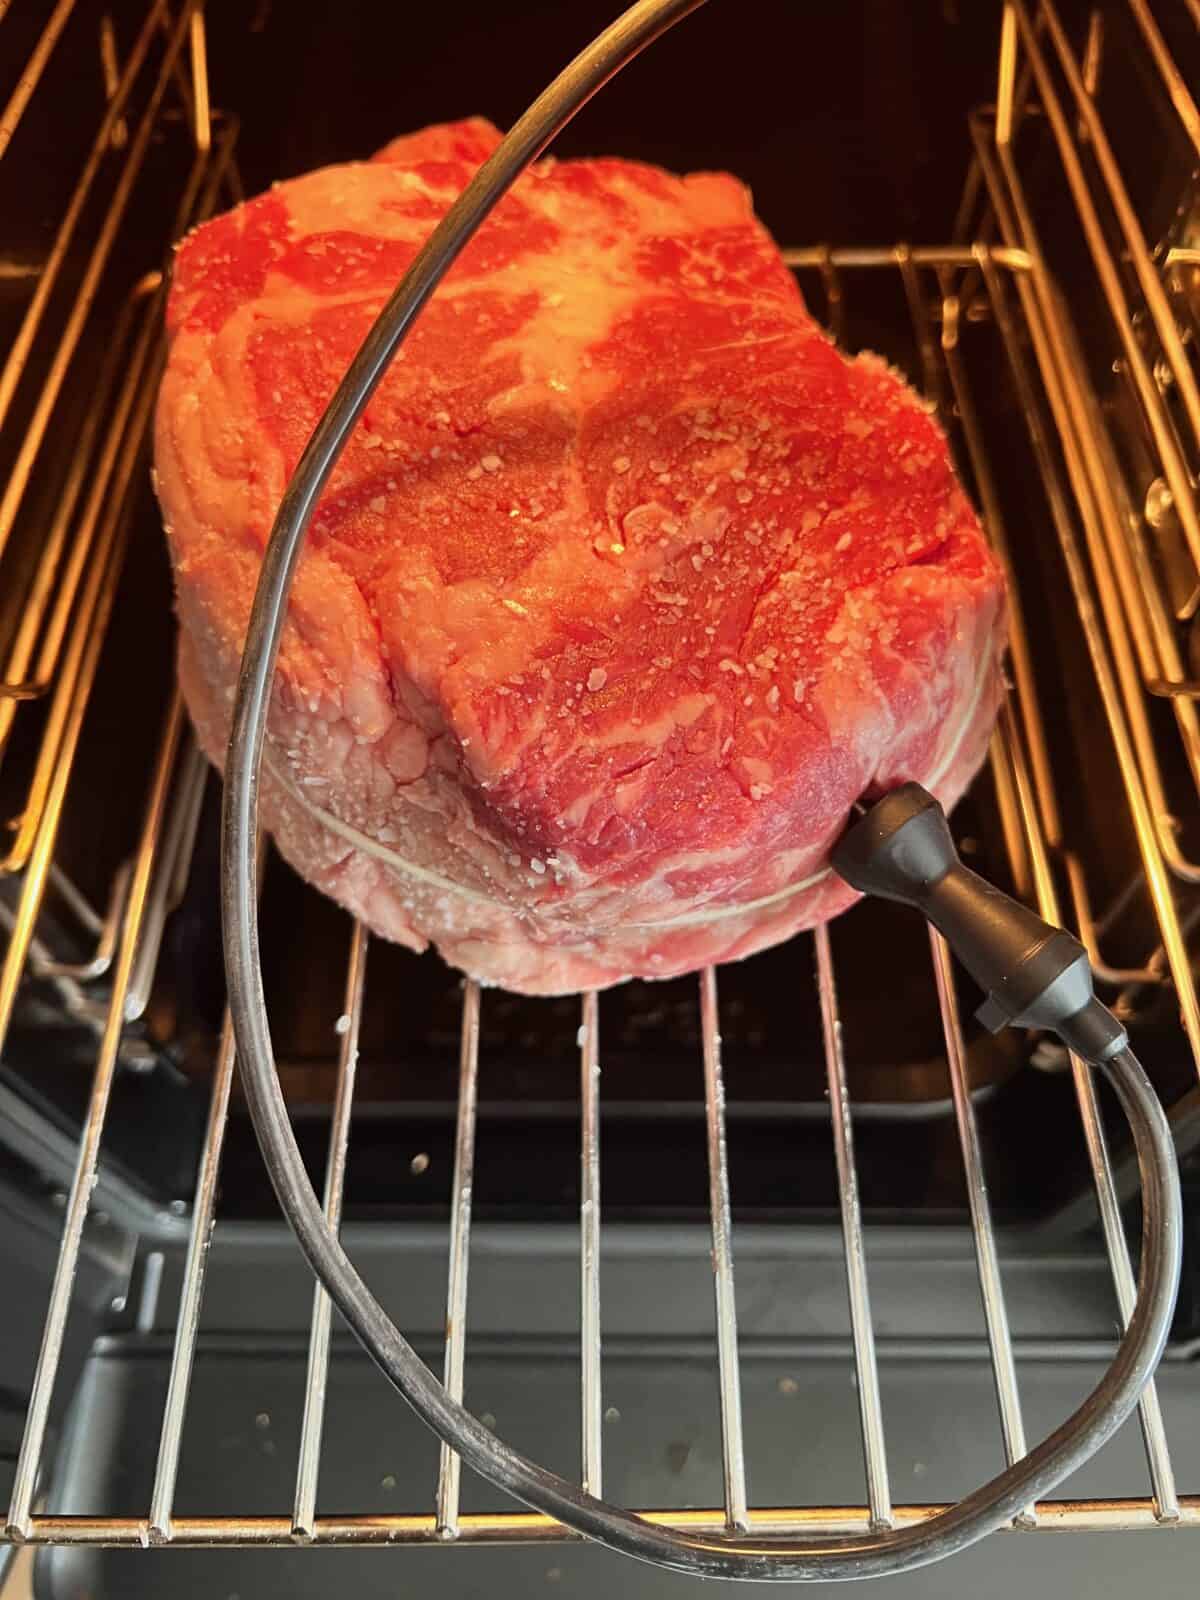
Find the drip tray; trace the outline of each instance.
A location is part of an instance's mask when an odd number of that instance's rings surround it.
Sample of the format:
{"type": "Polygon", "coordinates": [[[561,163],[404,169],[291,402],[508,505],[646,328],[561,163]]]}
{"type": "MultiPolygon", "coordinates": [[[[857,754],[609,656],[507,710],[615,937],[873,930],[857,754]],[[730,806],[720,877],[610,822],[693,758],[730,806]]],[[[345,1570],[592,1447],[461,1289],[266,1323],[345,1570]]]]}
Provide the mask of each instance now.
{"type": "MultiPolygon", "coordinates": [[[[310,1280],[281,1230],[219,1230],[183,1441],[175,1515],[290,1518],[303,1404],[310,1280]]],[[[721,1504],[721,1442],[711,1337],[711,1284],[703,1229],[631,1235],[615,1229],[602,1271],[611,1321],[604,1362],[604,1492],[624,1504],[671,1509],[721,1504]],[[661,1284],[657,1318],[647,1319],[649,1279],[661,1284]]],[[[791,1250],[765,1234],[738,1239],[743,1401],[755,1505],[860,1505],[864,1487],[839,1241],[815,1230],[791,1250]]],[[[937,1262],[919,1258],[916,1236],[886,1233],[873,1259],[884,1425],[896,1505],[953,1500],[1003,1467],[992,1371],[982,1333],[968,1240],[954,1233],[937,1262]]],[[[561,1473],[577,1476],[579,1439],[560,1421],[578,1410],[578,1338],[570,1324],[578,1286],[572,1254],[545,1248],[555,1232],[482,1229],[475,1248],[466,1404],[516,1446],[561,1473]]],[[[454,1561],[426,1567],[434,1551],[393,1552],[365,1548],[327,1554],[205,1550],[175,1553],[170,1576],[177,1599],[327,1595],[331,1584],[362,1597],[432,1589],[449,1600],[481,1593],[602,1595],[669,1596],[681,1580],[577,1546],[460,1552],[454,1561]]],[[[148,1506],[171,1351],[170,1323],[180,1263],[168,1259],[159,1297],[164,1313],[144,1302],[140,1319],[151,1331],[108,1334],[94,1344],[76,1393],[48,1511],[140,1516],[148,1506]]],[[[317,1513],[384,1516],[431,1513],[438,1446],[348,1337],[338,1336],[331,1364],[317,1513]]],[[[1100,1376],[1107,1357],[1108,1271],[1102,1258],[1007,1255],[1004,1260],[1028,1435],[1034,1441],[1062,1420],[1100,1376]]],[[[1192,1550],[1187,1540],[1037,1540],[1006,1533],[951,1563],[890,1582],[889,1597],[1052,1595],[1085,1590],[1124,1598],[1132,1583],[1161,1596],[1188,1593],[1192,1550]]],[[[406,1304],[417,1326],[435,1323],[444,1286],[444,1248],[408,1235],[384,1241],[358,1230],[349,1245],[388,1305],[406,1304]]],[[[164,1574],[136,1551],[56,1550],[38,1555],[38,1600],[158,1596],[164,1574]]],[[[1061,1491],[1079,1498],[1127,1494],[1146,1479],[1138,1429],[1133,1421],[1061,1491]]],[[[1182,1362],[1168,1363],[1159,1380],[1179,1473],[1188,1482],[1200,1475],[1200,1395],[1182,1362]]],[[[504,1496],[467,1472],[462,1489],[467,1538],[472,1515],[512,1508],[504,1496]]],[[[433,1329],[416,1343],[433,1364],[441,1347],[433,1329]]]]}

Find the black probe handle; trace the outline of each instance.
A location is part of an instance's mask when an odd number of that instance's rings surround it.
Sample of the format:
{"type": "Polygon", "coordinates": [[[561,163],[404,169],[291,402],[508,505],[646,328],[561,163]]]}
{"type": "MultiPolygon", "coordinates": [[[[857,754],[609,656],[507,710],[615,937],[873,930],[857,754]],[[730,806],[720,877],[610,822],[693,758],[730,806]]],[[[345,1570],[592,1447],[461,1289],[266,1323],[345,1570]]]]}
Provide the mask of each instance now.
{"type": "Polygon", "coordinates": [[[1094,1065],[1109,1059],[1129,1044],[1124,1028],[1095,996],[1087,951],[1070,933],[1047,922],[966,867],[958,857],[943,810],[935,798],[914,782],[891,791],[848,829],[831,854],[832,865],[839,875],[860,892],[914,906],[939,930],[987,996],[976,1016],[994,1033],[1009,1025],[1054,1030],[1069,1048],[1094,1065]]]}

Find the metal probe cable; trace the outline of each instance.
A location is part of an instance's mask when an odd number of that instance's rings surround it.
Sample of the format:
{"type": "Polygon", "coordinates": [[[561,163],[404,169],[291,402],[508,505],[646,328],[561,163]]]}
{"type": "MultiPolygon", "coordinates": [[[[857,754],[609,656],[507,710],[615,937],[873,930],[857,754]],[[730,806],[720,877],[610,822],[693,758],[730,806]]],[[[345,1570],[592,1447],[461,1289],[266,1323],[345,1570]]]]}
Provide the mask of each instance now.
{"type": "Polygon", "coordinates": [[[280,1203],[316,1275],[373,1360],[424,1421],[483,1477],[583,1535],[648,1562],[703,1576],[785,1582],[859,1578],[900,1572],[949,1555],[999,1527],[1052,1488],[1096,1451],[1130,1413],[1165,1347],[1179,1274],[1181,1230],[1179,1189],[1168,1125],[1149,1082],[1128,1048],[1104,1064],[1133,1131],[1144,1194],[1143,1242],[1136,1307],[1105,1377],[1072,1416],[1021,1460],[954,1506],[916,1525],[803,1541],[703,1538],[665,1529],[597,1498],[511,1449],[453,1400],[401,1335],[361,1278],[328,1225],[303,1166],[275,1069],[259,959],[255,851],[258,779],[269,699],[291,583],[312,512],[343,447],[414,319],[468,240],[517,176],[610,76],[703,0],[639,0],[576,58],[515,125],[431,235],[366,338],[316,429],[281,500],[259,576],[240,672],[226,769],[221,880],[223,931],[231,1013],[244,1087],[263,1155],[280,1203]]]}

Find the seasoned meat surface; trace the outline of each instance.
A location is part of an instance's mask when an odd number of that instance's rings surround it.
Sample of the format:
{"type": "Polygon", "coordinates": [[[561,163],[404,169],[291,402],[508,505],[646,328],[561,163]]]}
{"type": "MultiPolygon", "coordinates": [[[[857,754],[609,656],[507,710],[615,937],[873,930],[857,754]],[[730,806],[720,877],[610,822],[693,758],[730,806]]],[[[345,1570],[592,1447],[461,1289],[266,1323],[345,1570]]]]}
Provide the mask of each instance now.
{"type": "MultiPolygon", "coordinates": [[[[294,868],[385,936],[420,949],[432,940],[448,960],[479,979],[535,994],[605,986],[631,976],[662,977],[749,953],[840,912],[854,897],[827,869],[828,851],[860,794],[913,777],[953,804],[979,766],[1002,688],[1003,583],[927,406],[877,357],[843,358],[814,322],[742,185],[723,173],[677,177],[631,161],[542,161],[521,179],[472,241],[415,325],[351,441],[314,518],[291,603],[270,718],[261,797],[263,819],[294,868]]],[[[179,248],[169,306],[170,354],[156,415],[156,472],[176,576],[183,690],[206,752],[222,761],[239,656],[262,551],[286,481],[345,368],[417,249],[500,137],[475,119],[399,138],[370,162],[328,168],[288,182],[196,230],[179,248]]]]}

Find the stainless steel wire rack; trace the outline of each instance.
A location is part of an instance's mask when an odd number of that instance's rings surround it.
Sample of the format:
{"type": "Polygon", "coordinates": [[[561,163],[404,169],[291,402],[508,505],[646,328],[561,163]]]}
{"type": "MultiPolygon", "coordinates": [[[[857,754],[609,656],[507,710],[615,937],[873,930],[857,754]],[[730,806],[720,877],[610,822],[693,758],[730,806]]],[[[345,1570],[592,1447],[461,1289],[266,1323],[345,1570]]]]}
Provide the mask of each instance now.
{"type": "MultiPolygon", "coordinates": [[[[1200,1061],[1200,1008],[1187,939],[1200,908],[1188,823],[1200,786],[1197,656],[1189,653],[1200,596],[1200,382],[1200,188],[1149,236],[1103,113],[1109,13],[1093,12],[1077,39],[1049,0],[1012,0],[1003,10],[996,103],[972,117],[974,156],[953,240],[946,245],[791,249],[786,256],[837,339],[854,347],[860,299],[881,292],[903,308],[902,342],[916,354],[916,376],[946,425],[1011,584],[1013,689],[990,748],[991,777],[1011,882],[1047,919],[1073,922],[1130,1022],[1164,988],[1177,997],[1184,1057],[1200,1061]],[[1027,614],[1037,581],[1026,552],[1040,542],[1057,553],[1074,606],[1059,625],[1079,642],[1110,753],[1137,879],[1114,894],[1064,813],[1068,763],[1051,732],[1053,691],[1027,614]],[[1078,217],[1086,254],[1069,265],[1072,293],[1038,226],[1047,152],[1054,180],[1078,217]],[[1155,937],[1131,956],[1123,918],[1144,893],[1155,937]],[[1016,535],[1006,486],[1015,474],[1029,492],[1034,524],[1016,535]],[[1093,295],[1100,312],[1081,343],[1079,314],[1093,295]],[[1112,351],[1101,390],[1092,342],[1112,351]],[[991,402],[1001,387],[1013,403],[1005,423],[991,402]]],[[[94,1070],[79,1141],[48,1135],[35,1162],[64,1188],[61,1242],[4,1535],[34,1544],[197,1545],[550,1541],[570,1536],[552,1519],[522,1510],[470,1514],[461,1508],[459,1457],[443,1446],[429,1510],[330,1515],[317,1511],[332,1333],[329,1300],[314,1287],[294,1503],[290,1516],[177,1515],[174,1504],[236,1062],[228,1018],[212,1066],[209,1112],[191,1207],[153,1219],[186,1253],[152,1493],[141,1516],[48,1513],[37,1505],[51,1412],[88,1215],[121,1187],[101,1149],[115,1079],[140,1063],[135,1023],[148,1003],[165,924],[191,863],[205,778],[177,693],[169,696],[132,851],[96,903],[55,861],[63,818],[90,801],[74,782],[76,754],[117,604],[129,528],[145,476],[147,426],[162,353],[163,268],[113,283],[114,251],[155,140],[174,144],[183,174],[158,247],[241,192],[235,156],[237,120],[210,108],[202,7],[154,0],[124,62],[108,25],[97,37],[106,104],[0,376],[0,417],[20,423],[19,441],[0,502],[0,758],[21,753],[17,819],[0,868],[0,911],[9,929],[0,982],[0,1046],[27,979],[50,985],[66,1011],[95,1033],[94,1070]],[[90,398],[81,413],[66,403],[82,383],[90,398]],[[60,276],[84,240],[83,271],[60,276]],[[48,928],[70,926],[65,955],[48,928]]],[[[814,945],[866,1485],[863,1504],[758,1507],[750,1503],[742,1413],[718,973],[706,970],[697,984],[714,1291],[715,1359],[724,1503],[694,1510],[639,1507],[649,1520],[713,1534],[829,1532],[918,1521],[941,1507],[896,1502],[890,1483],[833,943],[820,930],[814,945]]],[[[934,934],[927,977],[939,1009],[1004,1455],[1010,1464],[1027,1450],[1020,1380],[949,952],[934,934]]],[[[601,1493],[603,1427],[600,1142],[605,999],[581,996],[579,1038],[579,1425],[582,1484],[601,1493]]],[[[477,1092],[490,997],[468,982],[463,997],[446,1302],[445,1388],[464,1396],[477,1092]]],[[[1028,1507],[1019,1527],[1073,1530],[1200,1526],[1200,1498],[1178,1485],[1155,1386],[1140,1402],[1148,1481],[1117,1500],[1064,1499],[1028,1507]]],[[[350,927],[323,1206],[338,1228],[353,1120],[360,1023],[369,986],[369,936],[350,927]]],[[[1135,1280],[1121,1217],[1127,1174],[1111,1153],[1093,1079],[1079,1061],[1060,1062],[1071,1073],[1118,1310],[1128,1318],[1135,1280]]],[[[1174,133],[1200,157],[1200,113],[1149,0],[1130,0],[1122,16],[1175,119],[1174,133]]],[[[33,100],[75,7],[59,0],[0,118],[0,158],[33,100]]],[[[1195,1089],[1171,1108],[1182,1139],[1189,1137],[1195,1089]]]]}

